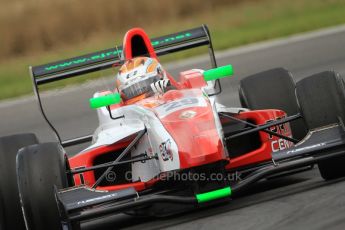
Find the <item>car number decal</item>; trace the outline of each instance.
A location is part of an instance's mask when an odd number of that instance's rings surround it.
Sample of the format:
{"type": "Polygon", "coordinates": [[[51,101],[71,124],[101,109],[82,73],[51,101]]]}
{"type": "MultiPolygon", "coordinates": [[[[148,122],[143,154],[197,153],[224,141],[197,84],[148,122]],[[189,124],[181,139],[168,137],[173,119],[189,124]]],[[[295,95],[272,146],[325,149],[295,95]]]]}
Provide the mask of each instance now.
{"type": "Polygon", "coordinates": [[[207,105],[205,99],[201,98],[197,98],[196,97],[192,98],[185,98],[167,103],[156,108],[156,111],[160,118],[161,117],[167,116],[167,115],[179,110],[192,107],[206,107],[207,105]]]}

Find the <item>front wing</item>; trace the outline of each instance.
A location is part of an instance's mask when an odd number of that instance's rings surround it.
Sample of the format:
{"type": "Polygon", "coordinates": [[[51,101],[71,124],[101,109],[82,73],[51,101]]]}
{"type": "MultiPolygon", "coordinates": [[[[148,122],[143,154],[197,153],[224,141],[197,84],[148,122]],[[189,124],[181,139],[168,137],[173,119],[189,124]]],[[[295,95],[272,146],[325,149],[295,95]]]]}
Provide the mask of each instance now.
{"type": "Polygon", "coordinates": [[[90,220],[108,215],[130,211],[138,208],[160,203],[169,204],[182,204],[191,205],[197,207],[216,201],[230,200],[229,198],[234,194],[239,194],[256,182],[264,178],[291,170],[311,165],[327,159],[334,158],[345,155],[345,128],[341,125],[336,124],[324,127],[310,131],[308,135],[297,145],[286,150],[273,153],[272,158],[273,164],[259,169],[255,171],[239,182],[229,186],[216,190],[190,196],[165,195],[164,193],[152,194],[149,193],[144,195],[139,194],[132,188],[109,192],[105,191],[99,191],[82,186],[56,191],[56,198],[60,212],[61,220],[64,229],[78,229],[82,221],[90,220]]]}

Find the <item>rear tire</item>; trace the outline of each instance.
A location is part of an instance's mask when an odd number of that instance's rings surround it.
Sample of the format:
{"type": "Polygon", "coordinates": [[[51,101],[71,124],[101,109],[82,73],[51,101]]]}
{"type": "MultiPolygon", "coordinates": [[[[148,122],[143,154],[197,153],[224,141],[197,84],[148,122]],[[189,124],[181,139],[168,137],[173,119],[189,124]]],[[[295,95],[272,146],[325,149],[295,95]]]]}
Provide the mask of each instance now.
{"type": "Polygon", "coordinates": [[[322,178],[326,180],[330,180],[339,178],[345,176],[345,168],[344,170],[345,162],[345,157],[338,157],[340,158],[335,158],[326,160],[319,163],[318,164],[319,171],[322,178]]]}
{"type": "MultiPolygon", "coordinates": [[[[339,117],[345,123],[345,86],[339,74],[332,71],[326,71],[307,77],[296,83],[296,93],[304,119],[309,129],[313,129],[324,126],[336,123],[339,123],[339,117]]],[[[345,156],[329,159],[318,163],[319,170],[322,177],[326,180],[334,179],[345,176],[345,156]]]]}
{"type": "Polygon", "coordinates": [[[13,229],[25,229],[25,225],[20,204],[17,182],[16,169],[16,156],[19,149],[25,146],[39,143],[36,137],[34,134],[20,134],[16,135],[2,137],[0,139],[0,229],[6,230],[13,229]]]}
{"type": "Polygon", "coordinates": [[[54,185],[59,189],[68,187],[68,182],[66,174],[66,164],[64,151],[59,143],[43,143],[45,144],[33,145],[22,149],[18,152],[17,161],[17,167],[18,185],[22,207],[26,221],[27,228],[38,230],[51,229],[55,230],[61,228],[60,216],[54,194],[54,185]]]}
{"type": "MultiPolygon", "coordinates": [[[[279,109],[284,111],[289,116],[294,115],[300,112],[295,93],[295,84],[290,72],[283,68],[275,68],[252,75],[245,78],[240,81],[239,95],[242,106],[251,110],[272,109],[279,109]]],[[[308,131],[303,120],[301,119],[290,122],[293,137],[300,140],[306,135],[308,131]]]]}

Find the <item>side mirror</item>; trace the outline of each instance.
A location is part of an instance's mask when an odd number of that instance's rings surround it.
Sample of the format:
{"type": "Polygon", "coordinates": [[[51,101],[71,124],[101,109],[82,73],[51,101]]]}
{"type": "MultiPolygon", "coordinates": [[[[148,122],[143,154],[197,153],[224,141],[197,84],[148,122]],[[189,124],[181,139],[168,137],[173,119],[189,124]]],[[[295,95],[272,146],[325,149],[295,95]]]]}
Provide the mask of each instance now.
{"type": "Polygon", "coordinates": [[[91,109],[97,109],[106,106],[114,105],[115,104],[119,104],[121,101],[121,97],[119,93],[115,93],[113,94],[108,94],[103,96],[92,98],[89,100],[89,104],[91,109]]]}
{"type": "Polygon", "coordinates": [[[203,74],[205,81],[210,81],[217,80],[223,78],[232,76],[234,72],[233,69],[232,65],[228,65],[224,66],[212,69],[206,71],[205,70],[203,74]]]}

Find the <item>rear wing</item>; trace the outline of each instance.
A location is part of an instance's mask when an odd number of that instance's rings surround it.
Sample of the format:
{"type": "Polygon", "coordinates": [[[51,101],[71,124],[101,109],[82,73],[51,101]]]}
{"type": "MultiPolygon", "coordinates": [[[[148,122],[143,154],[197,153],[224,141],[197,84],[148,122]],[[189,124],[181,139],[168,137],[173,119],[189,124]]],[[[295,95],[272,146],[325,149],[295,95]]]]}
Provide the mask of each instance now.
{"type": "MultiPolygon", "coordinates": [[[[92,141],[92,135],[83,136],[68,140],[62,141],[58,132],[45,114],[41,101],[39,90],[39,85],[41,85],[93,72],[110,68],[115,64],[120,63],[121,61],[122,46],[116,46],[116,47],[88,54],[37,66],[29,67],[30,73],[32,79],[34,91],[38,102],[39,108],[44,118],[56,136],[61,145],[65,147],[92,141]]],[[[201,46],[207,45],[209,50],[210,60],[213,68],[217,67],[216,61],[210,35],[209,30],[205,24],[200,27],[172,34],[151,39],[151,43],[158,57],[160,56],[201,46]]],[[[219,81],[217,80],[220,89],[219,94],[221,90],[219,81]]]]}
{"type": "MultiPolygon", "coordinates": [[[[110,68],[115,64],[120,63],[121,60],[122,46],[117,46],[117,47],[104,50],[80,56],[59,61],[37,66],[31,67],[31,73],[34,79],[35,84],[39,85],[56,81],[104,69],[110,68]]],[[[151,42],[158,57],[167,54],[205,45],[209,45],[212,53],[211,58],[212,66],[216,68],[216,63],[213,52],[209,31],[206,25],[202,25],[201,27],[196,28],[168,35],[151,39],[151,42]]]]}

